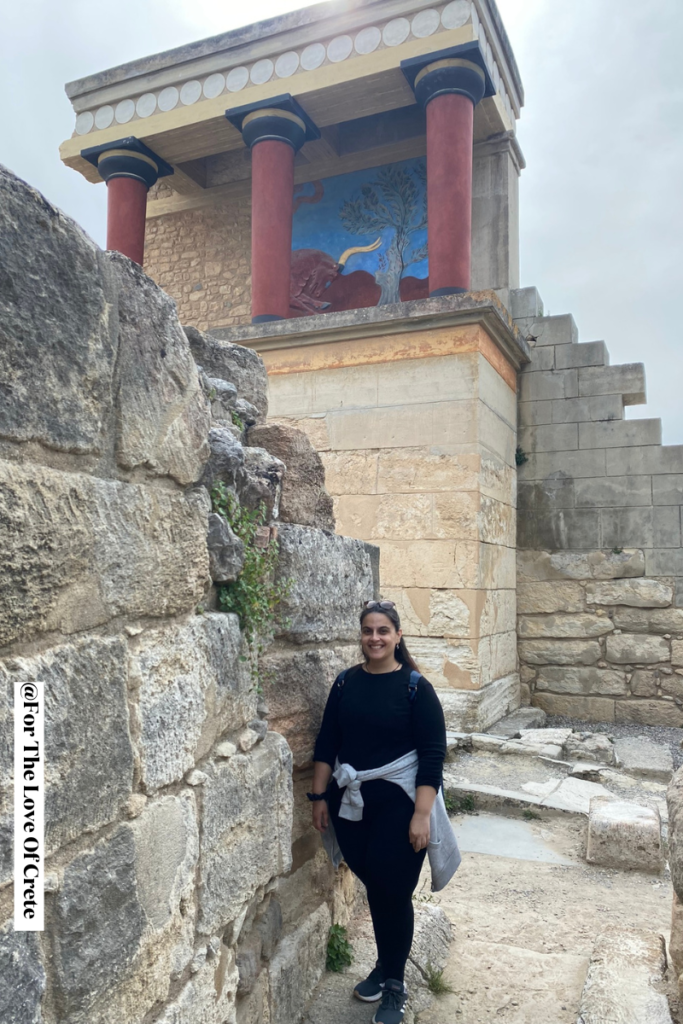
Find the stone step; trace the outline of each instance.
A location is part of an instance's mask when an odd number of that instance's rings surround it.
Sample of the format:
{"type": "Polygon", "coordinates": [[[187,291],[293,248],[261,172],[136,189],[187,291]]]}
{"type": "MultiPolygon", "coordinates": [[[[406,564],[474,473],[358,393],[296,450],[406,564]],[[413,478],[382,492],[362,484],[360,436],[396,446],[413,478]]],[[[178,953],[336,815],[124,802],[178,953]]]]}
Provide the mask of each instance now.
{"type": "Polygon", "coordinates": [[[505,716],[485,731],[490,734],[512,738],[518,737],[521,731],[545,727],[546,713],[539,707],[521,707],[510,714],[505,716]]]}
{"type": "Polygon", "coordinates": [[[596,939],[583,990],[577,1024],[673,1024],[667,998],[657,987],[663,982],[666,968],[665,938],[655,932],[615,927],[604,932],[596,939]]]}

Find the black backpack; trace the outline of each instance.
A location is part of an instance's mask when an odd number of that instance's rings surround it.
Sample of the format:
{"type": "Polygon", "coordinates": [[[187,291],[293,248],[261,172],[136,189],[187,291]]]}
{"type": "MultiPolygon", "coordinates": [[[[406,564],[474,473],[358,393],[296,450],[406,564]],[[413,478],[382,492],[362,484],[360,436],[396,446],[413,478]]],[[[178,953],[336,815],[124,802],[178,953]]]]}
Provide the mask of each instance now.
{"type": "MultiPolygon", "coordinates": [[[[419,681],[422,677],[420,673],[416,670],[411,670],[410,677],[408,684],[408,698],[410,703],[412,704],[416,698],[418,685],[419,681]]],[[[348,668],[342,671],[338,676],[336,682],[337,687],[341,690],[344,684],[346,675],[350,669],[348,668]]]]}

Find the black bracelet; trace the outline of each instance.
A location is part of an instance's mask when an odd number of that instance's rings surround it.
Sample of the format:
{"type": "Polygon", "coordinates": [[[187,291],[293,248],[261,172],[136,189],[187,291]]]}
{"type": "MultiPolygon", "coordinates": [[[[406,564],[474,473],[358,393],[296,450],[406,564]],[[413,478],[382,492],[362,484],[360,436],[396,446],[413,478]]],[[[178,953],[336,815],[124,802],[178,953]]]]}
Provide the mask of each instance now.
{"type": "Polygon", "coordinates": [[[311,801],[327,800],[327,792],[320,794],[310,793],[306,793],[307,798],[311,801]]]}

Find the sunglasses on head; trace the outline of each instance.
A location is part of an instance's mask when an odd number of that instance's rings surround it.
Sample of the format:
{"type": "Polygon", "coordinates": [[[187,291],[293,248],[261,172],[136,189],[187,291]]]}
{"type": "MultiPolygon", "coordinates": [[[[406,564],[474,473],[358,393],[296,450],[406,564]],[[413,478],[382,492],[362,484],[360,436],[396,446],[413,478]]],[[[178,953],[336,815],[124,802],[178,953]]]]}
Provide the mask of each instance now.
{"type": "Polygon", "coordinates": [[[396,607],[396,605],[393,601],[387,600],[378,601],[373,600],[365,602],[364,608],[369,610],[376,609],[392,609],[396,607]]]}

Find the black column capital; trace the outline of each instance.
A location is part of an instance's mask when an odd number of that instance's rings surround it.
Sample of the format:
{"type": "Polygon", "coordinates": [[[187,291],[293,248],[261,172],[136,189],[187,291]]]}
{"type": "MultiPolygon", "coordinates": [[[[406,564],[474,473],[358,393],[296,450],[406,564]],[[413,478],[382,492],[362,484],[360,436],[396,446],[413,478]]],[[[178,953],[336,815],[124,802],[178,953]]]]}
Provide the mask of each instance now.
{"type": "Polygon", "coordinates": [[[245,144],[250,148],[262,141],[272,140],[284,142],[290,145],[296,152],[308,141],[320,138],[320,131],[296,100],[289,94],[283,94],[270,99],[229,109],[225,113],[226,118],[241,132],[245,144]]]}
{"type": "Polygon", "coordinates": [[[158,156],[148,147],[135,137],[128,137],[81,150],[81,156],[97,168],[98,172],[105,182],[117,177],[128,177],[142,181],[149,189],[161,177],[174,174],[172,166],[158,156]]]}
{"type": "Polygon", "coordinates": [[[408,59],[401,62],[401,68],[414,93],[418,103],[425,106],[437,96],[447,93],[454,93],[467,96],[475,106],[483,97],[495,95],[496,90],[488,71],[478,42],[471,42],[462,45],[408,59]]]}

